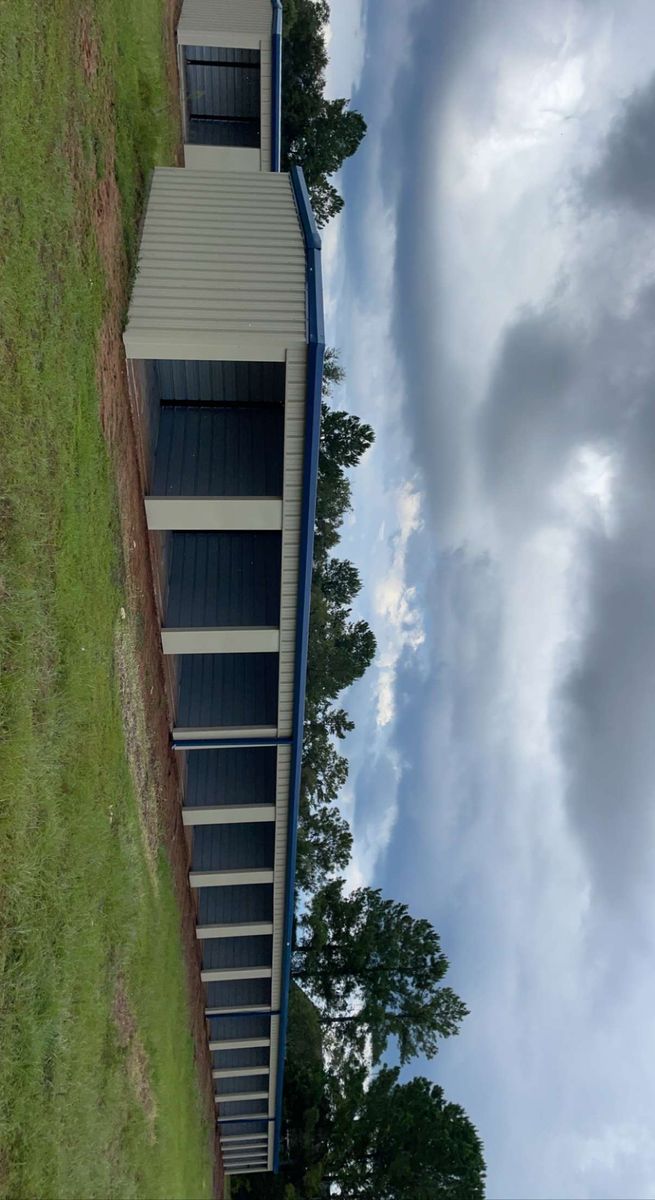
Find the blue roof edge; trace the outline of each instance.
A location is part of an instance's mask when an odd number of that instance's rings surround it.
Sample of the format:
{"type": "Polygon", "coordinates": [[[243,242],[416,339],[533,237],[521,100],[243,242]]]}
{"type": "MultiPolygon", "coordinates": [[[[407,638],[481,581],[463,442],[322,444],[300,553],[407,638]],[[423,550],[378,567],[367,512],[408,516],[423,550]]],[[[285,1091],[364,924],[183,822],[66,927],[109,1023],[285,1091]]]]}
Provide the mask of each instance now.
{"type": "Polygon", "coordinates": [[[283,12],[281,0],[271,0],[273,12],[272,17],[272,89],[271,120],[272,124],[271,133],[271,170],[278,173],[281,168],[281,100],[282,78],[282,34],[283,12]]]}
{"type": "Polygon", "coordinates": [[[293,728],[290,798],[288,821],[282,980],[275,1107],[274,1172],[279,1170],[285,1058],[291,974],[291,955],[293,931],[298,818],[302,761],[304,717],[313,559],[314,531],[317,489],[323,368],[325,345],[321,258],[321,242],[316,225],[303,172],[299,166],[292,166],[290,176],[305,243],[307,308],[307,342],[306,400],[301,531],[301,553],[298,589],[298,613],[295,650],[293,728]]]}

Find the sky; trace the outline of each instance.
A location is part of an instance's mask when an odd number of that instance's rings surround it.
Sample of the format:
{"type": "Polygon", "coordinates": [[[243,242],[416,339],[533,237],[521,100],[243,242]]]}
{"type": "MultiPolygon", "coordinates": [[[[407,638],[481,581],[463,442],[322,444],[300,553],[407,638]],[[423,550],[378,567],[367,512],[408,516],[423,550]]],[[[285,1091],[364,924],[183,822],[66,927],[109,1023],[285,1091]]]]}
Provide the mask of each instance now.
{"type": "Polygon", "coordinates": [[[647,0],[331,0],[329,95],[350,96],[369,124],[367,138],[338,178],[346,208],[323,234],[328,341],[339,348],[348,379],[335,400],[374,425],[377,440],[353,476],[353,505],[340,550],[358,564],[365,584],[358,606],[379,637],[377,662],[345,698],[357,727],[345,747],[352,769],[342,804],[356,835],[350,883],[371,882],[435,923],[451,963],[448,979],[472,1010],[458,1037],[445,1043],[436,1060],[412,1064],[464,1106],[484,1138],[491,1200],[636,1200],[655,1197],[655,78],[655,4],[647,0]]]}

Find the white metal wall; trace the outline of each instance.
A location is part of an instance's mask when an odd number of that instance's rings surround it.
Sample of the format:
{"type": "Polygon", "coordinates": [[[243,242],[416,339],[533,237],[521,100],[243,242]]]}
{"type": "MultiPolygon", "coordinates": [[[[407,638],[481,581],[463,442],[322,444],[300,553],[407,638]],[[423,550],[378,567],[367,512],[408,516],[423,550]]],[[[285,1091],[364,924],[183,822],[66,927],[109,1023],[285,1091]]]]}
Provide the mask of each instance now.
{"type": "Polygon", "coordinates": [[[278,713],[279,736],[290,736],[292,732],[295,650],[301,522],[306,392],[306,346],[289,350],[287,357],[285,408],[282,547],[278,713]]]}
{"type": "Polygon", "coordinates": [[[127,358],[214,359],[284,361],[288,347],[306,345],[305,251],[289,177],[286,173],[225,172],[194,170],[187,168],[160,168],[155,171],[143,231],[137,272],[124,339],[127,358]]]}
{"type": "Polygon", "coordinates": [[[184,0],[177,31],[178,44],[239,46],[245,48],[259,46],[259,40],[266,36],[270,38],[272,26],[272,10],[270,0],[184,0]],[[217,41],[218,35],[223,40],[217,41]],[[228,38],[241,40],[224,40],[228,38]]]}

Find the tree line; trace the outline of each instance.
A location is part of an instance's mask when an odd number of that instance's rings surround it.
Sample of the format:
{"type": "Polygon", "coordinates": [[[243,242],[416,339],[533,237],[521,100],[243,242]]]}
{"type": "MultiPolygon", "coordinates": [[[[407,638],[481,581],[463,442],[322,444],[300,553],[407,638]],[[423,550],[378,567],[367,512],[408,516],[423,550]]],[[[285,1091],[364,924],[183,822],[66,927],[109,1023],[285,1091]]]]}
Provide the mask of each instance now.
{"type": "MultiPolygon", "coordinates": [[[[355,726],[338,699],[365,672],[375,657],[376,640],[367,622],[352,615],[362,582],[356,566],[336,553],[344,519],[351,506],[350,473],[373,443],[375,432],[355,415],[332,406],[332,390],[345,379],[335,350],[326,352],[313,569],[297,869],[298,898],[292,964],[293,975],[284,1101],[283,1168],[279,1176],[250,1176],[233,1183],[233,1195],[262,1200],[315,1200],[333,1195],[348,1200],[477,1200],[484,1195],[485,1167],[481,1140],[463,1109],[447,1101],[440,1087],[424,1077],[401,1079],[401,1069],[418,1055],[433,1058],[442,1039],[456,1035],[468,1009],[444,980],[449,962],[429,921],[411,916],[406,906],[367,886],[348,891],[342,874],[352,857],[353,835],[337,804],[348,775],[348,762],[338,746],[355,726]]],[[[330,10],[325,0],[286,0],[283,58],[283,137],[285,162],[302,163],[320,225],[341,209],[343,201],[330,179],[343,160],[358,147],[367,126],[347,100],[327,101],[323,95],[326,64],[325,29],[330,10]]]]}

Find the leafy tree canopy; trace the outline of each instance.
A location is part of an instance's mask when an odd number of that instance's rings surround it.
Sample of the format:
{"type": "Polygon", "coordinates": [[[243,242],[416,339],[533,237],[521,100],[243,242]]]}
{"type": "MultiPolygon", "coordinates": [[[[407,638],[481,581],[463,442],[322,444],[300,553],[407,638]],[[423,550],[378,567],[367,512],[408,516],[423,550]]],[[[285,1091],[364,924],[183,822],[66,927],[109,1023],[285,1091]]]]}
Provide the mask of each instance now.
{"type": "Polygon", "coordinates": [[[325,44],[325,28],[329,19],[329,5],[323,0],[286,0],[284,8],[282,110],[283,158],[285,168],[294,163],[300,164],[304,171],[317,224],[322,226],[343,207],[343,199],[329,179],[357,149],[366,132],[366,124],[360,112],[349,108],[349,101],[344,98],[329,100],[324,97],[325,73],[328,59],[325,44]]]}
{"type": "Polygon", "coordinates": [[[400,1084],[398,1069],[382,1069],[365,1088],[360,1073],[346,1077],[336,1109],[336,1117],[330,1145],[329,1172],[343,1200],[483,1200],[486,1171],[482,1144],[475,1128],[461,1107],[446,1100],[442,1089],[421,1076],[400,1084]]]}
{"type": "Polygon", "coordinates": [[[455,1035],[468,1009],[452,989],[441,984],[449,966],[437,933],[428,920],[412,918],[404,904],[383,897],[379,889],[363,887],[344,895],[344,880],[331,880],[315,893],[299,922],[300,936],[295,953],[294,975],[303,982],[320,1005],[338,1043],[361,1054],[368,1047],[375,1063],[380,1060],[391,1038],[395,1038],[402,1063],[419,1053],[433,1057],[442,1038],[455,1035]]]}

